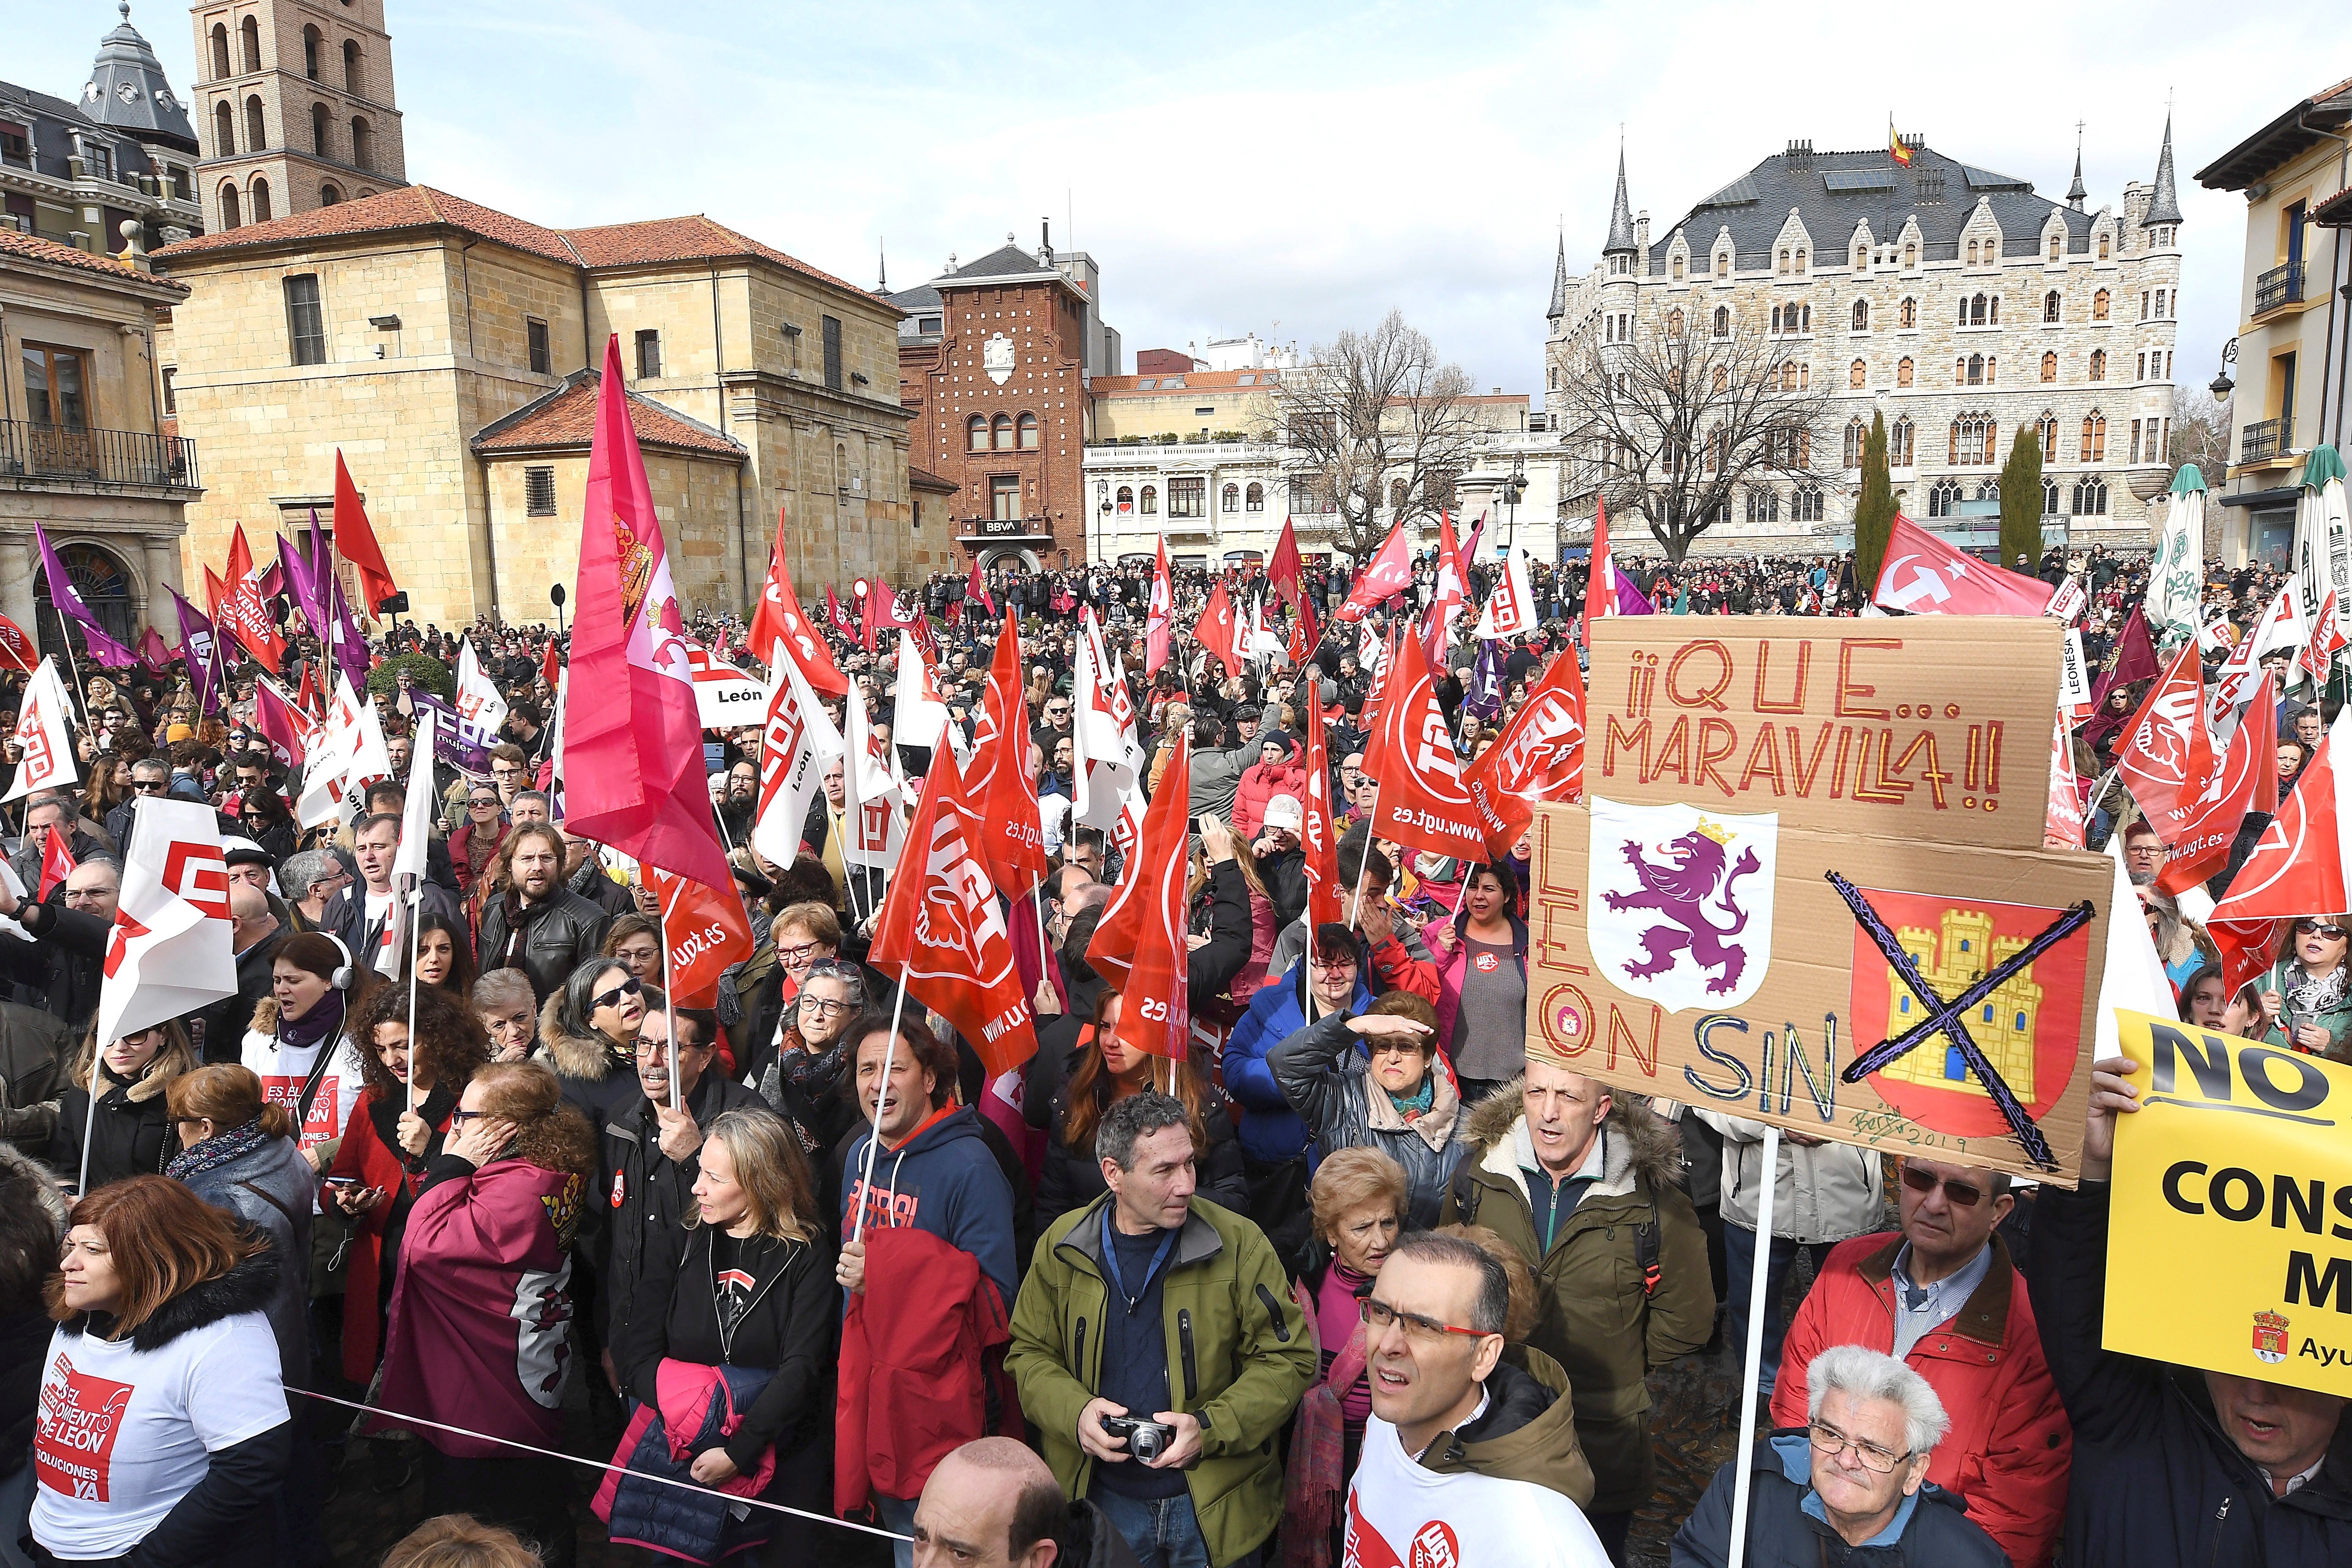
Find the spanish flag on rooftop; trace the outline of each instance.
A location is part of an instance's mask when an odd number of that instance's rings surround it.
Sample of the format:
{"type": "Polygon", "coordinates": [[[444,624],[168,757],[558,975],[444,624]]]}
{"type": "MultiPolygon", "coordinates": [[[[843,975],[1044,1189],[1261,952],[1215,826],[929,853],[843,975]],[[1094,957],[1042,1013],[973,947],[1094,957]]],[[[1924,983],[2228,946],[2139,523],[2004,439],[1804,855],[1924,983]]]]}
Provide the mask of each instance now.
{"type": "Polygon", "coordinates": [[[1913,150],[1905,142],[1895,129],[1895,123],[1890,114],[1889,135],[1889,153],[1896,163],[1907,166],[1912,163],[1913,150]]]}

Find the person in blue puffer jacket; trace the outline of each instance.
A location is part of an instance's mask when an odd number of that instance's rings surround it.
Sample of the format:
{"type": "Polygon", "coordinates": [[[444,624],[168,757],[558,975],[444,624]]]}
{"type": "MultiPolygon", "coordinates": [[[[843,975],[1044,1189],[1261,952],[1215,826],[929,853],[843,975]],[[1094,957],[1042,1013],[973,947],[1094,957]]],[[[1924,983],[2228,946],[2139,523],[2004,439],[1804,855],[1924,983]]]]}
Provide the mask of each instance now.
{"type": "Polygon", "coordinates": [[[1277,1164],[1308,1152],[1309,1131],[1284,1096],[1267,1063],[1267,1055],[1284,1038],[1336,1012],[1349,1016],[1370,1008],[1375,997],[1361,974],[1356,935],[1345,925],[1328,922],[1318,929],[1314,950],[1286,973],[1279,984],[1261,986],[1225,1045],[1221,1070],[1228,1097],[1243,1110],[1238,1132],[1245,1159],[1257,1166],[1277,1164]]]}

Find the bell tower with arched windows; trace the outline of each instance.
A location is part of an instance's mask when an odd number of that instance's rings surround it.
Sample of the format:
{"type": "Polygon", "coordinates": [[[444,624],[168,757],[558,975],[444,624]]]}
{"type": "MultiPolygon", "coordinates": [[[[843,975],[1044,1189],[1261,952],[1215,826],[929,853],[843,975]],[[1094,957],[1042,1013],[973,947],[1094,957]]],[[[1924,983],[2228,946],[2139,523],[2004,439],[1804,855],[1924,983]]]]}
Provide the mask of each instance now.
{"type": "Polygon", "coordinates": [[[383,0],[201,0],[190,7],[199,75],[193,96],[203,157],[195,169],[206,230],[215,233],[373,195],[408,184],[383,0]]]}

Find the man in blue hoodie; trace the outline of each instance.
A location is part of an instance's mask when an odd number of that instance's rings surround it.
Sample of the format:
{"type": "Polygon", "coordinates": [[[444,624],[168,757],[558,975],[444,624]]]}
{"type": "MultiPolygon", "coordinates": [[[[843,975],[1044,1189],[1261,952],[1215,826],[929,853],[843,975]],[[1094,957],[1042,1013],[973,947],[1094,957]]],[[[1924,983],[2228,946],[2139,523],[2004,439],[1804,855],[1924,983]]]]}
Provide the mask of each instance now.
{"type": "MultiPolygon", "coordinates": [[[[1018,1290],[1013,1190],[983,1136],[978,1111],[955,1103],[958,1062],[955,1048],[911,1018],[900,1020],[894,1047],[889,1016],[871,1010],[850,1026],[854,1097],[867,1123],[842,1146],[839,1284],[852,1295],[865,1291],[867,1242],[855,1238],[862,1208],[865,1229],[918,1228],[973,1258],[999,1297],[999,1311],[1007,1319],[1018,1290]]],[[[886,1496],[877,1489],[874,1500],[883,1524],[904,1536],[910,1531],[918,1498],[886,1496]]],[[[911,1547],[901,1541],[894,1552],[898,1568],[910,1568],[911,1547]]],[[[871,1297],[865,1305],[869,1323],[878,1307],[871,1297]]]]}

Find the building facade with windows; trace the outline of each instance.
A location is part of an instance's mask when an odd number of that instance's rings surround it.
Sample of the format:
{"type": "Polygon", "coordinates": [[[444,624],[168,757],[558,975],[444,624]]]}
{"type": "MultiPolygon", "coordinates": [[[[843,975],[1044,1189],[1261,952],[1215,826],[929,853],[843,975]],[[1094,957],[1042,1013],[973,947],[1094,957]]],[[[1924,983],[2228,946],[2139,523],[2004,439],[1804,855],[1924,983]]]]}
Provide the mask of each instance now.
{"type": "Polygon", "coordinates": [[[2216,552],[2235,566],[2256,557],[2284,565],[2292,550],[2299,480],[2311,447],[2346,440],[2346,345],[2352,331],[2352,243],[2344,233],[2352,216],[2352,79],[2298,100],[2195,175],[2205,187],[2244,194],[2246,226],[2234,358],[2228,474],[2207,476],[2221,506],[2207,510],[2216,552]]]}
{"type": "Polygon", "coordinates": [[[194,174],[207,233],[237,228],[373,195],[406,184],[401,114],[396,106],[383,0],[201,0],[190,7],[199,75],[194,92],[205,145],[194,174]]]}
{"type": "Polygon", "coordinates": [[[36,546],[35,525],[46,533],[83,597],[102,624],[126,643],[149,618],[169,622],[168,588],[180,588],[185,513],[202,495],[195,444],[173,433],[154,362],[158,319],[186,299],[186,288],[116,260],[8,227],[0,229],[0,612],[37,637],[44,652],[65,651],[36,546]]]}
{"type": "MultiPolygon", "coordinates": [[[[2152,184],[2126,184],[2119,205],[2089,211],[2079,168],[2063,204],[2037,196],[2030,181],[1970,165],[1910,140],[1904,163],[1886,151],[1817,153],[1799,141],[1716,192],[1660,234],[1631,210],[1622,157],[1604,252],[1582,278],[1570,277],[1563,240],[1556,261],[1546,348],[1548,407],[1560,410],[1567,379],[1585,373],[1595,346],[1673,333],[1759,334],[1772,339],[1788,391],[1828,394],[1832,410],[1811,437],[1811,469],[1827,482],[1767,481],[1751,486],[1696,543],[1697,552],[1811,552],[1851,531],[1863,445],[1874,414],[1887,422],[1892,480],[1905,512],[1922,521],[1953,516],[1960,502],[1998,498],[1998,472],[2020,427],[2033,429],[2043,446],[2045,536],[2138,547],[2148,542],[2152,500],[2168,485],[2180,230],[2168,122],[2152,184]]],[[[1591,488],[1579,485],[1580,517],[1569,532],[1589,538],[1591,488]]]]}
{"type": "Polygon", "coordinates": [[[1051,570],[1087,559],[1089,531],[1080,470],[1095,413],[1094,382],[1115,374],[1119,363],[1119,336],[1102,321],[1099,270],[1085,252],[1054,250],[1047,234],[1034,255],[1017,247],[1009,234],[1006,245],[971,263],[956,265],[919,287],[889,296],[899,312],[898,397],[913,419],[912,444],[919,466],[956,487],[949,510],[953,542],[969,558],[1016,560],[1051,570]]]}
{"type": "MultiPolygon", "coordinates": [[[[1328,553],[1335,515],[1299,473],[1299,454],[1270,437],[1280,428],[1280,395],[1286,378],[1314,374],[1307,369],[1202,371],[1097,379],[1095,438],[1085,450],[1084,473],[1090,510],[1089,551],[1094,559],[1151,558],[1164,537],[1172,562],[1196,566],[1245,565],[1270,557],[1286,521],[1292,521],[1302,552],[1328,553]]],[[[1485,544],[1500,547],[1515,539],[1542,559],[1556,559],[1563,489],[1570,475],[1560,443],[1530,411],[1528,396],[1497,393],[1461,400],[1475,426],[1454,486],[1454,512],[1465,527],[1483,510],[1491,514],[1485,544]],[[1505,500],[1505,482],[1516,477],[1525,484],[1515,507],[1505,500]]],[[[1413,533],[1416,550],[1436,544],[1434,526],[1425,519],[1413,533]]]]}
{"type": "Polygon", "coordinates": [[[146,40],[130,23],[125,3],[122,22],[102,38],[90,74],[73,102],[0,81],[0,226],[97,254],[138,253],[188,236],[202,228],[194,173],[199,148],[187,112],[146,40]]]}
{"type": "Polygon", "coordinates": [[[391,564],[420,622],[552,621],[548,589],[576,571],[588,427],[607,333],[616,334],[668,542],[681,597],[690,609],[741,610],[764,577],[771,540],[780,536],[797,581],[844,583],[877,571],[898,582],[950,560],[950,542],[918,523],[908,476],[908,415],[895,397],[898,313],[888,301],[701,216],[556,231],[425,186],[404,187],[167,246],[153,264],[192,291],[158,348],[171,372],[181,431],[203,444],[219,481],[189,513],[188,563],[221,561],[239,522],[265,559],[270,532],[329,515],[336,451],[343,453],[391,564]]]}

